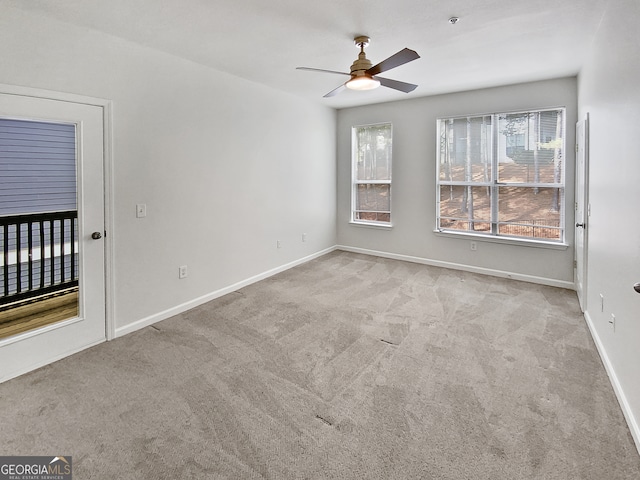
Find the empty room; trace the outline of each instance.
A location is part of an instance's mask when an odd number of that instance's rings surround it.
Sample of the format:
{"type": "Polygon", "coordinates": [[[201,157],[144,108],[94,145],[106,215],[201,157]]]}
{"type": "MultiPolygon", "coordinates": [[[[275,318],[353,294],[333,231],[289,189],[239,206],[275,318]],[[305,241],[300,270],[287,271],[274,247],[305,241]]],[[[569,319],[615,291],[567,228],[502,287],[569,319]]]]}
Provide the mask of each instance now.
{"type": "Polygon", "coordinates": [[[635,144],[640,118],[640,3],[636,0],[371,1],[87,0],[0,0],[0,479],[620,479],[640,479],[640,170],[640,151],[635,144]]]}

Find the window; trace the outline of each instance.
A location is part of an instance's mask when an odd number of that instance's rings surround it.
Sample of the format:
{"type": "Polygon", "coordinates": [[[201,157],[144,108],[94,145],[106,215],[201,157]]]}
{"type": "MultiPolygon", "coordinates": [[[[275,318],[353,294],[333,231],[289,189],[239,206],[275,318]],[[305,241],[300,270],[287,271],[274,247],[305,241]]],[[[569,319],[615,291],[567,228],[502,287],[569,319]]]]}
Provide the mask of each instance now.
{"type": "Polygon", "coordinates": [[[392,124],[381,124],[353,127],[352,134],[353,151],[352,156],[352,221],[358,223],[385,225],[391,225],[391,174],[392,152],[392,124]]]}
{"type": "Polygon", "coordinates": [[[562,108],[527,112],[500,113],[477,116],[438,119],[439,157],[437,179],[437,230],[444,232],[460,232],[497,237],[505,237],[564,243],[565,121],[565,110],[562,108]]]}

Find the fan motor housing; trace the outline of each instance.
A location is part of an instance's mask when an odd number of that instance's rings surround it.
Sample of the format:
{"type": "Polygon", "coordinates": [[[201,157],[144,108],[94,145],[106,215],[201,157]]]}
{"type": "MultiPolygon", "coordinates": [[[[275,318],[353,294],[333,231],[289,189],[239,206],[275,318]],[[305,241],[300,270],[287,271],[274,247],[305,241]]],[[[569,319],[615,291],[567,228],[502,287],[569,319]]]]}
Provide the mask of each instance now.
{"type": "Polygon", "coordinates": [[[363,75],[365,71],[372,67],[372,63],[366,57],[364,52],[359,54],[358,59],[354,61],[352,65],[350,70],[352,75],[363,75]]]}

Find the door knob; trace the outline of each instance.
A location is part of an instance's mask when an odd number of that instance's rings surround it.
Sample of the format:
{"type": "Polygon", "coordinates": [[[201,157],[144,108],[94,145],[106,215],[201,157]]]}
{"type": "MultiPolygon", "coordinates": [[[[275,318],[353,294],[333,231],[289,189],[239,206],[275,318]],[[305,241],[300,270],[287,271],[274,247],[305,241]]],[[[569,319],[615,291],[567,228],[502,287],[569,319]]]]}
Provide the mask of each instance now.
{"type": "Polygon", "coordinates": [[[91,238],[95,240],[101,239],[102,238],[102,234],[101,233],[96,231],[91,234],[91,238]]]}
{"type": "Polygon", "coordinates": [[[584,228],[585,226],[585,224],[583,223],[576,223],[576,227],[579,227],[584,228]]]}
{"type": "Polygon", "coordinates": [[[635,284],[634,285],[634,290],[638,293],[640,293],[640,282],[639,282],[635,284]]]}

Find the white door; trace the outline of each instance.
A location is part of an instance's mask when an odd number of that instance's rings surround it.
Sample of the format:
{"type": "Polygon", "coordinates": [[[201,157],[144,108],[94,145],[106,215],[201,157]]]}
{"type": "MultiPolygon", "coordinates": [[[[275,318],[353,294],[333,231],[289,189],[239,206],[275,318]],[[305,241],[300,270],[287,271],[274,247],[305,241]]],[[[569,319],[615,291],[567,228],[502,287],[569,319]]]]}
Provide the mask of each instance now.
{"type": "Polygon", "coordinates": [[[575,252],[574,273],[576,289],[580,305],[583,312],[586,311],[587,285],[587,280],[586,276],[587,268],[587,256],[588,222],[589,211],[588,200],[588,115],[576,124],[576,177],[575,200],[575,252]]]}
{"type": "Polygon", "coordinates": [[[45,326],[0,339],[0,381],[6,380],[62,358],[105,340],[105,302],[104,231],[103,108],[99,106],[10,94],[0,93],[0,118],[31,122],[47,122],[51,124],[70,125],[75,134],[75,160],[77,201],[77,241],[72,243],[75,250],[78,295],[77,308],[71,317],[45,326]]]}

